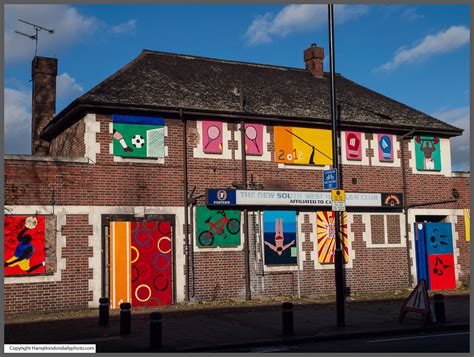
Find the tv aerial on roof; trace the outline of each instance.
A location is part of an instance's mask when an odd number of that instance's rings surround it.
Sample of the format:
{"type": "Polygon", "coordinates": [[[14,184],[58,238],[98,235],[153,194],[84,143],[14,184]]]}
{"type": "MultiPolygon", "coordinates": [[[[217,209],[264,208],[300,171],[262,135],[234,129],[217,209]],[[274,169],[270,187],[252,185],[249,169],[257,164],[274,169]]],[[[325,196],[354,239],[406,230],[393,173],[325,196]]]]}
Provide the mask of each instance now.
{"type": "Polygon", "coordinates": [[[21,35],[29,38],[33,40],[35,40],[35,58],[37,54],[38,44],[38,34],[42,29],[50,34],[54,34],[54,29],[49,29],[42,26],[37,25],[21,19],[18,19],[18,21],[24,23],[33,27],[35,31],[35,35],[31,35],[20,31],[15,30],[14,32],[21,35]]]}

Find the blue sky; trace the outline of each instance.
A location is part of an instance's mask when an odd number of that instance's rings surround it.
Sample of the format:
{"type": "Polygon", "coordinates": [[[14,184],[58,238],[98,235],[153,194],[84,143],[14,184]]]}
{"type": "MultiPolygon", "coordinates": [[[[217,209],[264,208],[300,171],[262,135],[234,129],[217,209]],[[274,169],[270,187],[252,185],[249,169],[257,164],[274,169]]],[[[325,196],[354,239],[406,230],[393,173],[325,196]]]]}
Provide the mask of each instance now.
{"type": "MultiPolygon", "coordinates": [[[[322,5],[5,5],[5,153],[30,153],[31,61],[34,54],[34,41],[12,33],[15,29],[31,33],[30,28],[17,22],[18,17],[56,30],[55,34],[40,33],[38,55],[57,57],[59,62],[57,111],[110,75],[137,56],[144,49],[149,49],[219,58],[304,68],[303,50],[313,43],[324,48],[328,55],[327,7],[322,5]]],[[[350,79],[408,105],[465,129],[463,136],[452,141],[453,169],[469,170],[469,5],[335,5],[336,71],[350,79]]],[[[327,59],[324,69],[329,71],[327,59]]]]}

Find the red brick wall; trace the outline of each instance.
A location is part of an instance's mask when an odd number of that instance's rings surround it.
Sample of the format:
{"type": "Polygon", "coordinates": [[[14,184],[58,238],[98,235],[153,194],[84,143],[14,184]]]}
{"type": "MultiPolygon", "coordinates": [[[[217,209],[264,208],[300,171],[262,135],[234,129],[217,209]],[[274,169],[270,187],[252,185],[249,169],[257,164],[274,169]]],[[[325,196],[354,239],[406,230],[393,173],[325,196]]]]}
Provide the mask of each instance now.
{"type": "MultiPolygon", "coordinates": [[[[167,119],[168,136],[164,139],[169,151],[164,164],[139,164],[114,162],[110,151],[111,135],[109,131],[111,115],[97,115],[101,130],[96,136],[101,145],[94,164],[14,160],[5,160],[5,205],[50,205],[53,187],[57,205],[159,206],[183,206],[183,163],[182,126],[180,121],[167,119]]],[[[350,228],[356,237],[353,246],[356,256],[352,269],[346,269],[346,283],[354,291],[371,291],[408,286],[408,269],[406,248],[367,248],[361,236],[366,229],[359,214],[354,214],[354,223],[350,228]]],[[[244,265],[243,253],[233,251],[195,252],[195,279],[196,297],[200,299],[244,298],[245,294],[244,265]]],[[[232,181],[242,182],[242,168],[240,160],[230,160],[193,158],[193,149],[197,146],[196,121],[188,121],[188,169],[189,191],[196,185],[195,197],[205,193],[205,188],[218,187],[229,187],[232,181]]],[[[268,148],[272,153],[272,161],[247,161],[248,179],[253,175],[255,182],[264,184],[264,189],[277,189],[322,191],[322,170],[308,170],[279,169],[277,163],[273,161],[273,127],[267,127],[271,138],[268,148]]],[[[450,198],[453,186],[462,194],[458,203],[426,206],[429,208],[469,208],[469,178],[463,177],[453,178],[435,175],[412,175],[408,166],[409,154],[406,158],[409,189],[407,199],[409,204],[422,201],[450,198]]],[[[371,192],[402,192],[402,182],[401,167],[345,166],[342,177],[346,191],[371,192]],[[352,184],[352,178],[357,178],[358,184],[352,184]]],[[[303,248],[306,257],[301,274],[301,290],[303,295],[334,293],[334,270],[315,270],[310,254],[314,246],[309,237],[312,228],[305,214],[304,232],[306,239],[303,248]]],[[[265,295],[294,295],[296,291],[296,272],[272,273],[264,275],[265,295]]],[[[20,284],[10,287],[10,298],[20,299],[21,293],[30,289],[38,296],[49,291],[53,294],[59,294],[59,284],[20,284]]],[[[389,243],[399,243],[399,225],[391,227],[396,223],[389,215],[389,243]]],[[[469,269],[468,255],[460,257],[463,276],[467,276],[469,269]]],[[[457,229],[462,241],[464,233],[463,222],[458,221],[457,229]]],[[[80,230],[76,233],[87,243],[87,234],[80,230]]],[[[234,137],[229,146],[236,149],[237,143],[234,137]]],[[[81,267],[88,275],[87,263],[81,267]]],[[[16,303],[6,308],[12,312],[16,303]]],[[[235,130],[235,124],[230,124],[228,129],[235,130]]],[[[202,197],[197,204],[205,204],[202,197]]],[[[83,133],[78,130],[78,134],[83,138],[83,133]]],[[[72,228],[75,223],[68,221],[72,228]]]]}
{"type": "Polygon", "coordinates": [[[51,141],[49,151],[49,156],[71,157],[76,158],[85,156],[85,143],[84,139],[85,131],[85,124],[84,120],[79,120],[51,141]]]}
{"type": "Polygon", "coordinates": [[[62,258],[66,258],[66,269],[61,271],[61,281],[57,282],[33,283],[5,284],[4,301],[4,308],[5,314],[15,314],[25,312],[39,312],[59,310],[68,310],[84,308],[88,308],[88,301],[92,300],[92,293],[89,289],[89,283],[88,279],[92,279],[92,269],[89,269],[89,262],[88,258],[92,256],[92,248],[88,246],[88,236],[92,234],[92,227],[88,224],[88,215],[66,215],[66,225],[62,227],[61,232],[62,236],[66,238],[66,246],[62,248],[62,258]]]}

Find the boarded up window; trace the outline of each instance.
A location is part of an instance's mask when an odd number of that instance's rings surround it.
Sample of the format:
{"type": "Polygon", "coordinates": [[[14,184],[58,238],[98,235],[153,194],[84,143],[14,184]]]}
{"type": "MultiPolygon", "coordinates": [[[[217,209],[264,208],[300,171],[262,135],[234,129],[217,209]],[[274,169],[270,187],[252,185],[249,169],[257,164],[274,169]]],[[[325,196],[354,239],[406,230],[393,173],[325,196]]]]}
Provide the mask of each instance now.
{"type": "Polygon", "coordinates": [[[371,238],[372,244],[384,244],[385,242],[385,237],[384,216],[382,215],[372,215],[370,216],[371,222],[371,238]]]}
{"type": "Polygon", "coordinates": [[[401,242],[400,221],[400,216],[398,215],[387,215],[387,223],[388,243],[391,244],[400,244],[401,242]]]}

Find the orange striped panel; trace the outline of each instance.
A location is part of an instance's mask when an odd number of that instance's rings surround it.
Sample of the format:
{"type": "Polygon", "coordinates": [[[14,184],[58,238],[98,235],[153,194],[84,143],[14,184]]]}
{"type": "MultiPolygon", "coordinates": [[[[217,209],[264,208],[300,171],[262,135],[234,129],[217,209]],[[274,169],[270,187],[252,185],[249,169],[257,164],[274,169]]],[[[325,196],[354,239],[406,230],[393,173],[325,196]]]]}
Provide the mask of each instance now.
{"type": "Polygon", "coordinates": [[[120,303],[125,302],[131,302],[131,222],[110,222],[110,300],[111,308],[115,309],[120,307],[120,303]]]}

